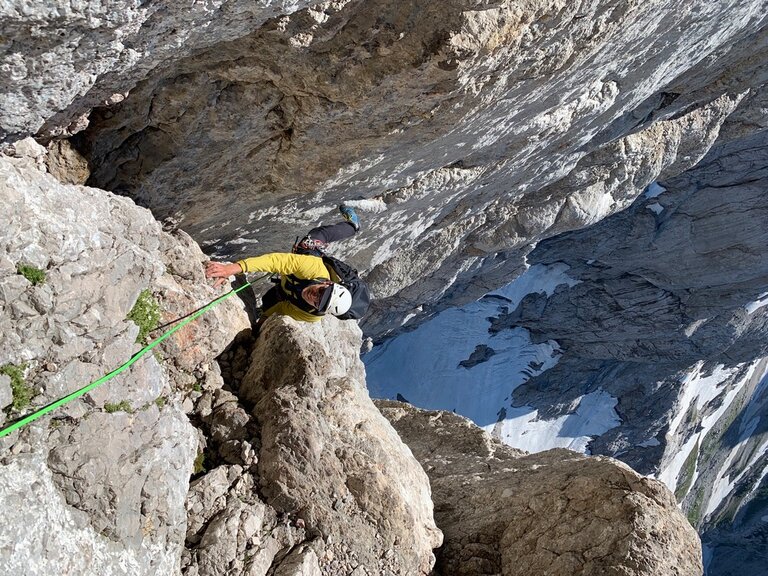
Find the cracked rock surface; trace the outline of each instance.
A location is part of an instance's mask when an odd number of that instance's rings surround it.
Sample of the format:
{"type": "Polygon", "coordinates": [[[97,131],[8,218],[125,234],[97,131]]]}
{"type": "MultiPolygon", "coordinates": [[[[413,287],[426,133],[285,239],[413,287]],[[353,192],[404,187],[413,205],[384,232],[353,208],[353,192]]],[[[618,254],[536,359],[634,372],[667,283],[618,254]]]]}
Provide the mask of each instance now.
{"type": "MultiPolygon", "coordinates": [[[[183,343],[171,338],[156,356],[149,354],[130,369],[49,415],[0,440],[0,499],[5,516],[0,531],[0,553],[4,573],[77,574],[93,573],[89,557],[99,563],[100,574],[169,574],[179,569],[179,551],[184,541],[184,504],[196,446],[196,434],[180,407],[194,373],[201,375],[225,344],[228,333],[245,324],[242,308],[230,301],[195,328],[198,343],[172,362],[161,359],[183,343]]],[[[18,405],[16,390],[0,396],[10,420],[83,387],[119,366],[139,349],[137,325],[126,318],[142,290],[149,290],[162,304],[162,320],[176,318],[210,299],[213,291],[203,285],[201,251],[184,233],[166,234],[146,209],[104,191],[60,183],[45,172],[45,150],[29,141],[17,147],[17,157],[0,156],[0,207],[8,219],[0,235],[0,364],[17,366],[30,393],[29,406],[18,405]],[[45,272],[44,281],[34,283],[18,271],[21,264],[45,272]],[[188,265],[187,275],[171,273],[188,265]]]]}

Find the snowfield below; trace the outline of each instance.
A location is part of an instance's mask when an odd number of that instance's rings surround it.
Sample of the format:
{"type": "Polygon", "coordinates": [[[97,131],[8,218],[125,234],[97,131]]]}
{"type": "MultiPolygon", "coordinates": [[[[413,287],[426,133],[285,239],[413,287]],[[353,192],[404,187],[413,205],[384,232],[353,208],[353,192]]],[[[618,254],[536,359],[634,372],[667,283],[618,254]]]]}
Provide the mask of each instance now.
{"type": "Polygon", "coordinates": [[[532,343],[528,331],[522,327],[491,334],[489,318],[516,307],[525,295],[535,292],[551,295],[558,285],[573,286],[578,282],[567,276],[565,265],[536,266],[530,268],[514,282],[468,305],[444,311],[414,330],[387,341],[364,356],[369,389],[373,397],[404,400],[421,408],[453,411],[468,418],[508,445],[531,452],[536,452],[555,447],[563,447],[585,453],[590,440],[621,423],[614,409],[618,401],[606,392],[598,391],[585,395],[570,407],[568,414],[554,419],[540,417],[537,410],[529,406],[512,406],[512,391],[533,376],[553,367],[558,362],[559,350],[556,342],[532,343]]]}

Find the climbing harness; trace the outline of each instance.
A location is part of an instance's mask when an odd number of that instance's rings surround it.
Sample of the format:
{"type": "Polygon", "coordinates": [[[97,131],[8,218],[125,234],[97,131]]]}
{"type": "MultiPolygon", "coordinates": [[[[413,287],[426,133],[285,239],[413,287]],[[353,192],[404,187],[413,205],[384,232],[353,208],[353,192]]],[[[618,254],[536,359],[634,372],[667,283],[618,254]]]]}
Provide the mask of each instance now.
{"type": "Polygon", "coordinates": [[[169,323],[162,325],[156,329],[164,328],[176,322],[183,320],[179,324],[168,330],[136,353],[127,362],[95,381],[21,418],[16,420],[0,429],[0,438],[1,438],[52,411],[76,399],[118,375],[127,369],[147,353],[177,331],[232,295],[239,292],[248,287],[254,282],[267,276],[265,275],[243,285],[215,299],[198,309],[169,323]]]}

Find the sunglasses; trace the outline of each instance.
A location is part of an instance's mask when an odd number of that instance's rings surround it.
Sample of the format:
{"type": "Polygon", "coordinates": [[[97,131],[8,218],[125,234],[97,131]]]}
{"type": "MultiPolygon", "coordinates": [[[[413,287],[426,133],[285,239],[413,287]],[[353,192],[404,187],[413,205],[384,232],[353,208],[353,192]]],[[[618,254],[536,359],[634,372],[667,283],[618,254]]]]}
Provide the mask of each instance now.
{"type": "Polygon", "coordinates": [[[322,305],[327,299],[325,297],[327,291],[331,289],[331,284],[314,284],[305,288],[302,292],[302,298],[313,307],[318,310],[321,310],[322,305]]]}

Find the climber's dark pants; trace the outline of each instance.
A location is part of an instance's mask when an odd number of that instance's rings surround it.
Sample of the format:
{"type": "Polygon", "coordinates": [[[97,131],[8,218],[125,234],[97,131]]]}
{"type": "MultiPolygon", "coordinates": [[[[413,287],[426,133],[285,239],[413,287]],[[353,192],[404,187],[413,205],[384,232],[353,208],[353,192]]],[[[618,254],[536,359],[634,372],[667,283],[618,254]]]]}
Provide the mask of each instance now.
{"type": "Polygon", "coordinates": [[[325,243],[337,242],[348,238],[352,236],[356,233],[355,227],[350,223],[346,221],[331,225],[325,225],[314,228],[309,231],[306,236],[314,240],[318,240],[325,243]]]}

